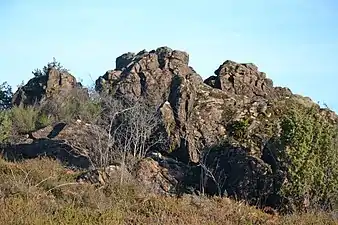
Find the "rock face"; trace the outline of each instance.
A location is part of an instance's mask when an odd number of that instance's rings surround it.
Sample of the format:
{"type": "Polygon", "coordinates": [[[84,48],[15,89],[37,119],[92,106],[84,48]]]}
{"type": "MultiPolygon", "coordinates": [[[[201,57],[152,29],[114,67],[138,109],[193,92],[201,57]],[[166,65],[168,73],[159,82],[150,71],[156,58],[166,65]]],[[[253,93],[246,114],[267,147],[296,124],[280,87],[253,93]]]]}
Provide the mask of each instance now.
{"type": "Polygon", "coordinates": [[[124,54],[117,58],[115,70],[108,71],[96,81],[96,88],[101,91],[106,90],[113,94],[122,96],[131,100],[146,96],[148,101],[154,104],[159,104],[168,99],[173,86],[178,85],[179,79],[184,77],[190,79],[194,79],[202,82],[202,78],[193,71],[188,65],[189,57],[187,53],[179,51],[174,51],[167,47],[163,47],[154,51],[148,52],[144,50],[137,54],[129,53],[124,54]]]}
{"type": "Polygon", "coordinates": [[[292,96],[291,90],[273,87],[272,81],[263,73],[253,64],[240,64],[230,61],[226,61],[215,72],[216,76],[212,76],[204,81],[189,65],[189,54],[166,47],[162,47],[149,52],[143,50],[137,54],[129,53],[124,54],[117,58],[115,70],[108,71],[96,81],[96,87],[101,93],[105,91],[116,96],[122,96],[132,101],[144,97],[149,104],[160,106],[160,110],[167,133],[171,141],[169,152],[184,162],[198,162],[200,157],[199,150],[216,143],[227,135],[228,131],[227,127],[230,121],[252,116],[264,115],[268,108],[268,102],[278,98],[292,96]]]}
{"type": "Polygon", "coordinates": [[[19,140],[16,140],[15,144],[10,145],[5,148],[3,153],[5,158],[14,161],[29,158],[34,158],[42,156],[46,156],[54,158],[60,161],[67,166],[72,167],[88,169],[92,166],[88,156],[91,153],[88,151],[98,147],[95,143],[94,138],[98,135],[94,135],[96,128],[92,125],[86,124],[82,122],[75,122],[71,124],[60,123],[53,126],[46,127],[23,137],[19,140]],[[88,141],[88,137],[92,137],[91,142],[88,141]]]}
{"type": "Polygon", "coordinates": [[[271,99],[278,97],[278,95],[290,96],[292,94],[290,90],[286,88],[282,89],[273,87],[273,82],[271,79],[267,78],[265,73],[258,71],[258,67],[251,63],[238,64],[238,63],[228,60],[227,59],[215,72],[216,76],[213,76],[205,80],[205,83],[215,88],[223,90],[227,92],[232,93],[239,95],[244,95],[250,97],[258,96],[271,99]]]}
{"type": "Polygon", "coordinates": [[[40,102],[45,99],[61,98],[68,95],[76,88],[80,88],[81,84],[76,81],[75,77],[70,74],[66,72],[61,72],[55,69],[50,69],[47,75],[43,76],[35,77],[28,81],[28,83],[17,90],[13,97],[12,102],[15,105],[32,105],[40,102]]]}
{"type": "Polygon", "coordinates": [[[176,195],[182,191],[182,185],[186,176],[187,171],[190,170],[188,166],[180,162],[170,158],[165,157],[158,153],[153,153],[148,157],[140,161],[137,166],[135,171],[135,176],[138,181],[142,183],[149,188],[154,192],[159,194],[170,195],[176,195]]]}
{"type": "Polygon", "coordinates": [[[108,71],[96,81],[96,88],[100,91],[105,91],[117,96],[122,96],[132,101],[143,98],[150,104],[158,106],[165,102],[169,103],[162,106],[167,108],[160,111],[166,111],[169,120],[165,121],[168,132],[171,132],[169,136],[172,137],[172,149],[176,149],[186,161],[190,160],[197,161],[199,156],[196,153],[196,149],[191,143],[195,141],[189,139],[194,138],[187,133],[191,132],[188,122],[190,117],[189,115],[193,110],[198,86],[203,84],[203,80],[193,69],[188,66],[189,58],[188,54],[184,52],[170,49],[171,48],[164,47],[148,52],[144,50],[136,54],[126,53],[116,59],[116,70],[108,71]]]}
{"type": "Polygon", "coordinates": [[[97,185],[106,185],[114,179],[119,178],[121,179],[121,175],[126,180],[131,178],[131,174],[125,169],[122,168],[121,165],[111,165],[104,168],[94,169],[89,170],[79,175],[76,180],[80,183],[84,183],[85,182],[97,185]]]}
{"type": "Polygon", "coordinates": [[[77,177],[77,182],[81,183],[85,182],[97,185],[105,185],[115,181],[122,182],[121,178],[125,181],[129,181],[133,180],[141,184],[153,193],[157,194],[174,196],[182,192],[183,188],[184,180],[189,167],[186,165],[170,158],[165,157],[158,153],[152,153],[147,157],[140,160],[133,169],[132,174],[120,164],[111,165],[106,167],[91,170],[84,172],[77,177]]]}

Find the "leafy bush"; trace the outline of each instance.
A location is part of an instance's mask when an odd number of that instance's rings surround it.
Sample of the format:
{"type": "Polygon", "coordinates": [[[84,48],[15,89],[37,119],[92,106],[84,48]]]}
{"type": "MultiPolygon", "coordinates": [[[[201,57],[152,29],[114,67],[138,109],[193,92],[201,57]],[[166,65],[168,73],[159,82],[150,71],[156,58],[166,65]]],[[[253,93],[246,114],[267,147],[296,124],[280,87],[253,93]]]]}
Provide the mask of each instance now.
{"type": "Polygon", "coordinates": [[[338,142],[338,127],[320,114],[319,109],[315,107],[299,107],[291,107],[291,109],[284,117],[281,123],[281,130],[280,142],[283,147],[279,153],[283,164],[288,171],[288,182],[282,188],[281,193],[292,203],[293,207],[300,209],[307,207],[321,207],[328,208],[338,197],[338,142]]]}
{"type": "Polygon", "coordinates": [[[42,112],[38,106],[20,106],[16,107],[13,107],[10,112],[14,131],[19,134],[28,133],[34,131],[38,129],[46,126],[52,123],[52,121],[47,115],[42,112]]]}
{"type": "Polygon", "coordinates": [[[51,124],[53,120],[52,119],[51,117],[47,115],[40,111],[38,115],[37,119],[35,123],[35,129],[39,129],[47,126],[51,124]]]}
{"type": "Polygon", "coordinates": [[[97,120],[101,113],[101,106],[99,100],[89,98],[87,94],[82,89],[76,89],[65,98],[55,99],[45,102],[42,106],[42,111],[47,115],[51,115],[57,121],[69,122],[75,119],[79,119],[87,122],[92,123],[97,120]]]}
{"type": "Polygon", "coordinates": [[[8,111],[0,111],[0,144],[5,143],[9,137],[11,132],[12,124],[8,111]]]}
{"type": "Polygon", "coordinates": [[[230,132],[230,134],[239,139],[240,139],[244,138],[245,135],[249,126],[249,119],[245,119],[241,120],[237,120],[230,123],[228,128],[230,132]]]}

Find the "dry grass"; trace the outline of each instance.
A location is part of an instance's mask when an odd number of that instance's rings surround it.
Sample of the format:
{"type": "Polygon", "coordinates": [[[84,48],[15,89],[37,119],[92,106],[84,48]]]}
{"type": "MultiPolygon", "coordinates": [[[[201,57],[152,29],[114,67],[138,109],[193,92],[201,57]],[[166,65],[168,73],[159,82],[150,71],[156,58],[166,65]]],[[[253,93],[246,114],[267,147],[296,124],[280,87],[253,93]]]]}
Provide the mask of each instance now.
{"type": "Polygon", "coordinates": [[[1,217],[0,224],[107,224],[218,224],[301,224],[338,224],[329,215],[317,213],[287,216],[274,216],[266,214],[261,211],[247,205],[226,199],[215,198],[211,199],[187,196],[180,198],[152,196],[136,184],[131,183],[120,185],[112,180],[111,185],[99,189],[93,185],[77,184],[73,181],[77,174],[65,169],[58,162],[44,158],[30,160],[18,163],[11,163],[0,159],[0,213],[1,217]]]}

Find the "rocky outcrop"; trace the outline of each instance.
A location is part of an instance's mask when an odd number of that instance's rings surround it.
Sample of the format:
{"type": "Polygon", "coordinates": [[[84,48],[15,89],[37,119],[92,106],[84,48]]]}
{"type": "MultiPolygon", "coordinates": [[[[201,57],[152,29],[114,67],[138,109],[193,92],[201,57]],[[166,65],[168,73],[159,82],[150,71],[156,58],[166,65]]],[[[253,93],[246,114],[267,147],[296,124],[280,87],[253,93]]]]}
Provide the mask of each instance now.
{"type": "Polygon", "coordinates": [[[204,81],[204,82],[212,87],[220,89],[225,91],[229,93],[233,93],[239,95],[244,95],[250,97],[258,96],[266,98],[271,99],[282,96],[291,96],[292,94],[290,90],[286,88],[277,88],[273,87],[273,82],[271,79],[267,78],[265,73],[258,71],[258,67],[251,63],[244,63],[240,64],[229,60],[226,60],[215,72],[216,76],[212,76],[204,81]]]}
{"type": "Polygon", "coordinates": [[[130,101],[134,101],[141,98],[145,98],[148,104],[159,106],[165,102],[169,103],[167,113],[173,115],[170,121],[165,121],[168,132],[171,132],[169,136],[173,137],[171,147],[181,154],[180,158],[185,158],[186,162],[190,159],[194,161],[198,160],[198,156],[196,153],[196,148],[189,142],[194,142],[188,132],[190,128],[188,123],[189,115],[193,110],[198,86],[203,84],[203,80],[193,69],[188,66],[189,58],[188,54],[184,52],[170,49],[171,48],[164,47],[148,52],[144,50],[136,54],[126,53],[116,59],[116,70],[108,71],[96,81],[96,89],[102,92],[105,91],[116,96],[122,96],[130,101]]]}
{"type": "Polygon", "coordinates": [[[78,176],[76,180],[81,183],[85,182],[97,185],[106,185],[113,181],[124,182],[133,180],[141,184],[151,192],[157,194],[174,196],[180,193],[188,192],[183,189],[187,171],[189,171],[189,166],[182,163],[171,158],[165,157],[156,152],[152,152],[145,158],[138,161],[136,165],[132,170],[132,173],[127,170],[122,164],[118,163],[102,168],[93,169],[82,173],[78,176]]]}
{"type": "Polygon", "coordinates": [[[119,164],[114,164],[116,165],[111,165],[103,168],[93,169],[84,172],[77,176],[76,181],[80,183],[88,183],[96,185],[107,185],[114,180],[116,181],[117,180],[121,182],[121,178],[123,178],[125,182],[126,181],[130,180],[132,176],[131,175],[128,171],[119,164]]]}
{"type": "MultiPolygon", "coordinates": [[[[222,143],[213,147],[212,150],[205,154],[198,169],[192,174],[200,176],[197,184],[195,180],[195,189],[197,189],[196,184],[203,185],[204,192],[210,195],[216,195],[226,197],[235,197],[239,199],[246,199],[250,204],[259,205],[266,205],[274,196],[274,182],[275,177],[269,164],[260,159],[249,154],[250,149],[235,146],[222,143]]],[[[278,177],[282,180],[285,177],[278,177]]]]}
{"type": "Polygon", "coordinates": [[[19,88],[14,95],[12,101],[13,105],[31,105],[39,103],[43,100],[47,99],[62,98],[68,95],[70,95],[73,90],[77,89],[82,90],[86,96],[86,91],[81,89],[82,85],[76,81],[75,77],[67,72],[61,72],[53,68],[49,70],[47,75],[43,75],[30,79],[27,84],[19,88]]]}
{"type": "Polygon", "coordinates": [[[154,51],[148,52],[144,50],[137,54],[127,53],[117,58],[115,70],[108,71],[96,81],[96,89],[101,91],[105,90],[115,95],[119,95],[130,100],[138,99],[142,97],[146,97],[148,102],[154,104],[160,104],[167,100],[170,94],[172,87],[178,84],[178,77],[187,77],[192,76],[196,80],[202,81],[202,78],[198,75],[188,66],[189,56],[184,52],[178,51],[174,51],[169,48],[163,47],[154,51]]]}
{"type": "MultiPolygon", "coordinates": [[[[168,138],[169,144],[165,146],[164,152],[151,154],[138,162],[133,174],[137,180],[157,193],[166,194],[177,194],[188,193],[227,196],[245,200],[256,205],[267,205],[275,207],[285,201],[278,194],[283,184],[287,181],[287,170],[275,150],[286,151],[279,139],[281,133],[280,120],[289,107],[298,108],[315,109],[322,116],[334,123],[338,122],[338,115],[327,109],[322,109],[308,98],[295,95],[287,88],[274,87],[272,81],[252,63],[242,64],[227,60],[215,71],[215,75],[204,80],[189,65],[189,55],[182,51],[162,47],[149,52],[145,50],[138,53],[125,53],[116,59],[116,69],[108,71],[96,80],[96,89],[100,92],[132,102],[141,100],[151,106],[157,107],[161,122],[159,127],[151,137],[157,137],[161,131],[168,138]]],[[[81,123],[61,124],[55,127],[48,127],[33,133],[21,143],[9,147],[6,152],[8,159],[12,155],[21,155],[25,157],[33,157],[43,154],[55,157],[71,165],[84,168],[90,168],[90,157],[95,158],[95,149],[99,147],[94,139],[95,134],[104,134],[96,126],[81,123]]],[[[69,75],[50,70],[49,76],[35,77],[16,93],[13,102],[27,104],[68,93],[77,87],[76,81],[69,75]]],[[[81,175],[78,180],[103,185],[120,173],[130,173],[121,170],[121,166],[112,165],[105,168],[93,169],[81,175]]],[[[160,146],[155,145],[155,150],[161,151],[160,146]]]]}
{"type": "Polygon", "coordinates": [[[102,92],[107,92],[115,96],[122,96],[132,101],[142,98],[146,100],[149,104],[159,106],[166,132],[171,142],[168,151],[184,162],[199,162],[200,150],[216,143],[227,135],[229,131],[228,126],[231,121],[251,117],[268,116],[269,103],[277,99],[292,96],[291,90],[273,87],[272,81],[263,73],[253,64],[240,64],[230,61],[223,63],[215,73],[216,75],[204,80],[189,66],[189,54],[166,47],[162,47],[149,52],[143,50],[137,54],[129,53],[124,54],[117,58],[115,70],[108,71],[96,81],[96,89],[102,92]]]}
{"type": "MultiPolygon", "coordinates": [[[[105,92],[117,97],[123,97],[130,101],[145,100],[148,104],[158,107],[163,126],[163,131],[169,139],[167,150],[169,156],[189,166],[184,169],[180,168],[184,173],[183,192],[197,193],[202,191],[212,195],[225,195],[247,200],[253,204],[270,205],[275,207],[285,201],[278,196],[278,192],[286,179],[287,168],[273,166],[280,160],[277,156],[271,157],[268,150],[272,139],[279,136],[281,129],[278,122],[291,106],[296,108],[303,107],[308,108],[315,107],[326,117],[334,123],[338,122],[336,115],[328,110],[320,110],[317,105],[307,98],[293,94],[288,88],[274,87],[273,82],[252,63],[238,63],[227,60],[215,71],[215,75],[203,80],[189,65],[189,54],[166,47],[162,47],[149,52],[144,50],[136,54],[126,53],[116,59],[116,69],[108,71],[96,81],[96,88],[101,92],[105,92]]],[[[159,189],[170,192],[177,184],[181,184],[182,178],[171,176],[169,180],[163,173],[164,166],[157,161],[143,161],[141,179],[153,184],[159,189]]]]}
{"type": "Polygon", "coordinates": [[[4,149],[3,154],[5,158],[12,161],[16,161],[29,158],[43,157],[45,156],[54,158],[60,161],[64,164],[70,167],[87,169],[91,167],[93,163],[89,159],[89,154],[99,147],[96,141],[98,128],[93,125],[88,124],[78,121],[70,124],[59,123],[53,126],[49,126],[39,130],[23,136],[14,143],[9,145],[4,149]],[[90,141],[88,141],[88,137],[92,137],[90,141]]]}

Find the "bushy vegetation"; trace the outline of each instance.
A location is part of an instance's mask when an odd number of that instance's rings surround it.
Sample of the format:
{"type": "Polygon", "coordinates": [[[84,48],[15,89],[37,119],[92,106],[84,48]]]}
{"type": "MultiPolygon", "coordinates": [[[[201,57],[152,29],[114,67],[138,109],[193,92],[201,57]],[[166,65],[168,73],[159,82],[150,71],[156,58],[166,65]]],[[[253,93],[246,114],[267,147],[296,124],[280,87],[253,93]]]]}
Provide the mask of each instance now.
{"type": "Polygon", "coordinates": [[[0,144],[6,143],[9,137],[10,137],[10,133],[12,128],[12,122],[10,118],[9,112],[8,110],[11,106],[12,95],[13,95],[11,87],[5,82],[0,85],[0,144]]]}
{"type": "Polygon", "coordinates": [[[69,171],[55,161],[45,158],[28,160],[16,163],[11,163],[0,159],[0,199],[2,203],[0,210],[1,217],[0,224],[97,224],[194,224],[287,224],[336,224],[330,215],[320,213],[314,214],[312,213],[288,216],[268,215],[257,209],[249,206],[242,202],[235,202],[225,198],[213,198],[186,196],[180,198],[172,197],[156,196],[149,193],[144,187],[133,181],[121,184],[119,180],[113,179],[106,185],[99,187],[88,184],[82,184],[75,182],[75,177],[80,173],[69,171]]]}
{"type": "Polygon", "coordinates": [[[102,112],[101,105],[99,99],[91,98],[87,94],[85,89],[74,88],[74,90],[68,95],[63,97],[59,99],[53,99],[49,101],[44,102],[41,106],[43,112],[48,115],[51,115],[55,121],[62,122],[69,122],[76,119],[79,119],[85,122],[94,123],[99,117],[102,112]]]}
{"type": "Polygon", "coordinates": [[[126,161],[131,163],[140,159],[144,158],[150,149],[160,150],[160,148],[167,144],[166,139],[161,132],[156,132],[159,126],[160,122],[157,111],[154,107],[150,107],[141,101],[132,103],[120,99],[116,99],[111,96],[101,96],[102,98],[95,100],[91,100],[92,106],[89,104],[85,112],[98,112],[96,119],[91,120],[90,123],[94,126],[90,129],[92,130],[91,138],[87,143],[95,147],[89,151],[89,156],[94,167],[107,167],[117,160],[127,165],[126,161]]]}
{"type": "Polygon", "coordinates": [[[284,167],[288,169],[288,174],[287,181],[282,190],[282,195],[286,197],[295,208],[300,209],[307,207],[318,207],[326,209],[330,208],[338,198],[338,129],[337,125],[329,121],[328,118],[320,114],[318,107],[303,107],[300,105],[289,105],[289,111],[284,116],[281,123],[281,130],[280,143],[282,146],[279,156],[284,167]]]}
{"type": "Polygon", "coordinates": [[[83,99],[77,96],[69,96],[68,98],[61,101],[46,101],[41,104],[37,104],[32,106],[15,106],[5,112],[7,120],[9,118],[12,125],[13,130],[12,131],[17,134],[26,134],[30,132],[34,131],[52,124],[56,122],[65,122],[67,123],[73,120],[80,119],[86,122],[95,122],[98,118],[101,112],[101,108],[99,102],[87,98],[83,99]]]}
{"type": "Polygon", "coordinates": [[[231,135],[235,137],[235,138],[239,140],[243,140],[243,137],[244,139],[246,134],[249,126],[249,119],[241,119],[243,120],[239,120],[233,121],[233,122],[229,124],[228,128],[231,135]]]}
{"type": "MultiPolygon", "coordinates": [[[[225,138],[233,146],[249,147],[250,154],[256,154],[256,157],[261,157],[266,163],[270,164],[274,175],[274,188],[280,198],[277,204],[280,209],[289,212],[293,212],[312,209],[321,210],[338,210],[338,125],[330,113],[334,113],[327,109],[320,109],[319,106],[309,102],[305,102],[297,97],[283,100],[279,100],[269,109],[270,117],[261,118],[251,132],[247,131],[250,124],[248,119],[244,119],[231,122],[228,127],[229,135],[225,138]],[[269,158],[265,157],[270,154],[269,158]]],[[[263,179],[270,179],[269,174],[263,179]]]]}
{"type": "Polygon", "coordinates": [[[18,134],[26,134],[30,132],[35,131],[39,129],[49,125],[52,123],[52,119],[49,116],[42,112],[40,107],[38,106],[17,106],[12,108],[9,112],[12,123],[13,132],[17,133],[18,134]]]}

